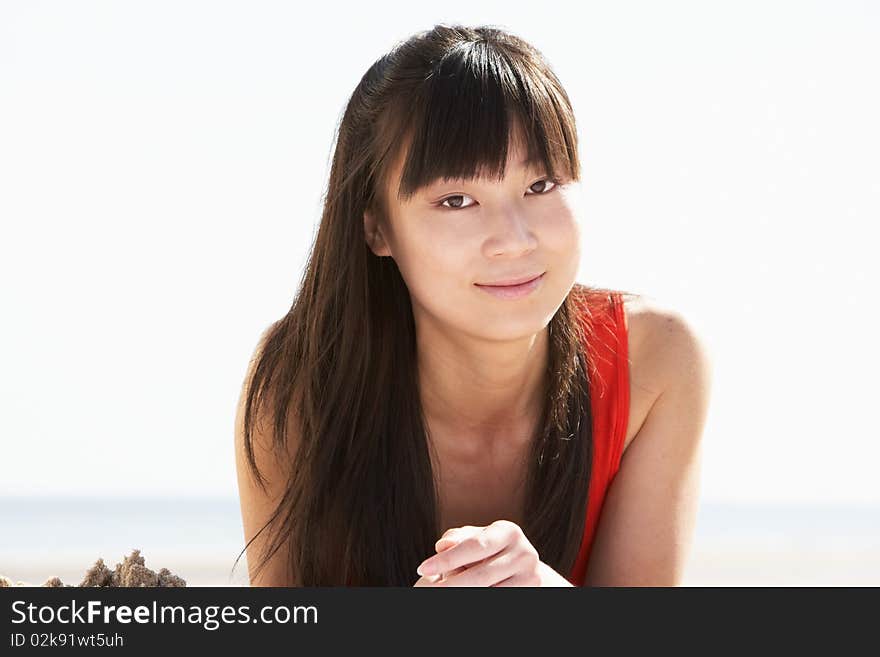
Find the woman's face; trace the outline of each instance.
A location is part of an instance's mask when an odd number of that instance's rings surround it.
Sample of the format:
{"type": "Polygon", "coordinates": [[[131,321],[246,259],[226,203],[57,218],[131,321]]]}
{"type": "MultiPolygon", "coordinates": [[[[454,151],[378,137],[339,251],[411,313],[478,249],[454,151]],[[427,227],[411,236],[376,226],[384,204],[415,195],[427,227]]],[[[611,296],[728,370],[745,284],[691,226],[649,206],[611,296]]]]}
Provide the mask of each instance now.
{"type": "Polygon", "coordinates": [[[520,164],[526,153],[512,144],[503,182],[480,179],[434,183],[403,203],[396,195],[403,164],[402,156],[391,171],[385,196],[390,202],[388,222],[377,225],[368,213],[365,217],[365,231],[371,248],[376,255],[393,257],[410,292],[416,323],[428,317],[475,337],[490,340],[509,340],[537,333],[547,325],[575,283],[580,259],[580,233],[577,212],[578,184],[554,185],[544,170],[520,164]],[[515,299],[497,297],[476,286],[543,274],[543,278],[531,293],[515,299]]]}

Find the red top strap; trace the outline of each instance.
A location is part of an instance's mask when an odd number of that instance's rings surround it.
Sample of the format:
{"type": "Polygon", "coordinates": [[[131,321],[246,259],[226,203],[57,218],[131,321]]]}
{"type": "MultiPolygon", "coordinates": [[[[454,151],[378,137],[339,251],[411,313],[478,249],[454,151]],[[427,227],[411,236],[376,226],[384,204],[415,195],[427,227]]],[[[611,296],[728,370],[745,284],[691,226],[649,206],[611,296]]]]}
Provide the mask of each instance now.
{"type": "Polygon", "coordinates": [[[619,468],[626,433],[629,410],[629,360],[626,323],[622,295],[617,291],[588,297],[582,314],[590,375],[589,383],[593,418],[593,459],[584,532],[577,559],[568,580],[575,586],[583,586],[592,545],[606,493],[619,468]]]}

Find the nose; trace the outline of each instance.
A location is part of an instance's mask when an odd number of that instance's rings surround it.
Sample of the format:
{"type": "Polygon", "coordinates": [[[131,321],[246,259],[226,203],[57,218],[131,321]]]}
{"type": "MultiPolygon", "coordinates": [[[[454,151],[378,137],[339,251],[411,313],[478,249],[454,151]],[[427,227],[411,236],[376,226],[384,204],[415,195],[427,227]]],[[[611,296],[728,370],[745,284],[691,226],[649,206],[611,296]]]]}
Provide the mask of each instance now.
{"type": "Polygon", "coordinates": [[[526,214],[513,209],[506,210],[497,212],[488,224],[488,233],[484,242],[484,254],[489,257],[506,256],[518,257],[535,249],[537,245],[537,240],[531,228],[530,222],[526,214]]]}

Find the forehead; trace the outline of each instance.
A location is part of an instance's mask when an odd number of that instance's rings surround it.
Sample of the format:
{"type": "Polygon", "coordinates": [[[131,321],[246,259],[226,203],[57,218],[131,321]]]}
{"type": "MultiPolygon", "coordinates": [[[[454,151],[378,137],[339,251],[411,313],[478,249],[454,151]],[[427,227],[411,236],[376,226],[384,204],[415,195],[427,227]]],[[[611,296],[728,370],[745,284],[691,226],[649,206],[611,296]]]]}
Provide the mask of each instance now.
{"type": "MultiPolygon", "coordinates": [[[[540,162],[534,159],[529,160],[527,147],[521,139],[514,135],[510,139],[508,143],[507,158],[505,166],[505,176],[509,176],[522,170],[528,171],[539,168],[540,162]]],[[[400,148],[396,158],[389,170],[388,178],[386,182],[386,198],[399,202],[404,202],[397,195],[409,149],[409,142],[400,148]]],[[[443,179],[437,178],[422,186],[422,190],[442,183],[443,179]]]]}

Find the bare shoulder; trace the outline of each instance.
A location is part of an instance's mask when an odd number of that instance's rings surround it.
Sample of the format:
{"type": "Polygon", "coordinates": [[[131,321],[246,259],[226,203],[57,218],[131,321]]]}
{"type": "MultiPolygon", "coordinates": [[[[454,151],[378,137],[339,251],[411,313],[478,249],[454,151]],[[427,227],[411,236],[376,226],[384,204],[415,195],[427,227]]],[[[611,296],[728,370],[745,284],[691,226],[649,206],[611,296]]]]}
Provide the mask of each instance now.
{"type": "Polygon", "coordinates": [[[661,389],[676,382],[676,378],[687,372],[683,365],[710,362],[708,349],[703,337],[685,314],[651,297],[644,295],[625,300],[624,305],[629,339],[630,356],[634,363],[656,376],[651,381],[652,387],[661,389]]]}
{"type": "Polygon", "coordinates": [[[627,326],[630,372],[630,416],[624,450],[638,433],[654,403],[664,390],[692,381],[709,380],[712,366],[708,348],[703,338],[685,314],[649,296],[641,295],[632,297],[624,297],[624,315],[627,326]]]}

